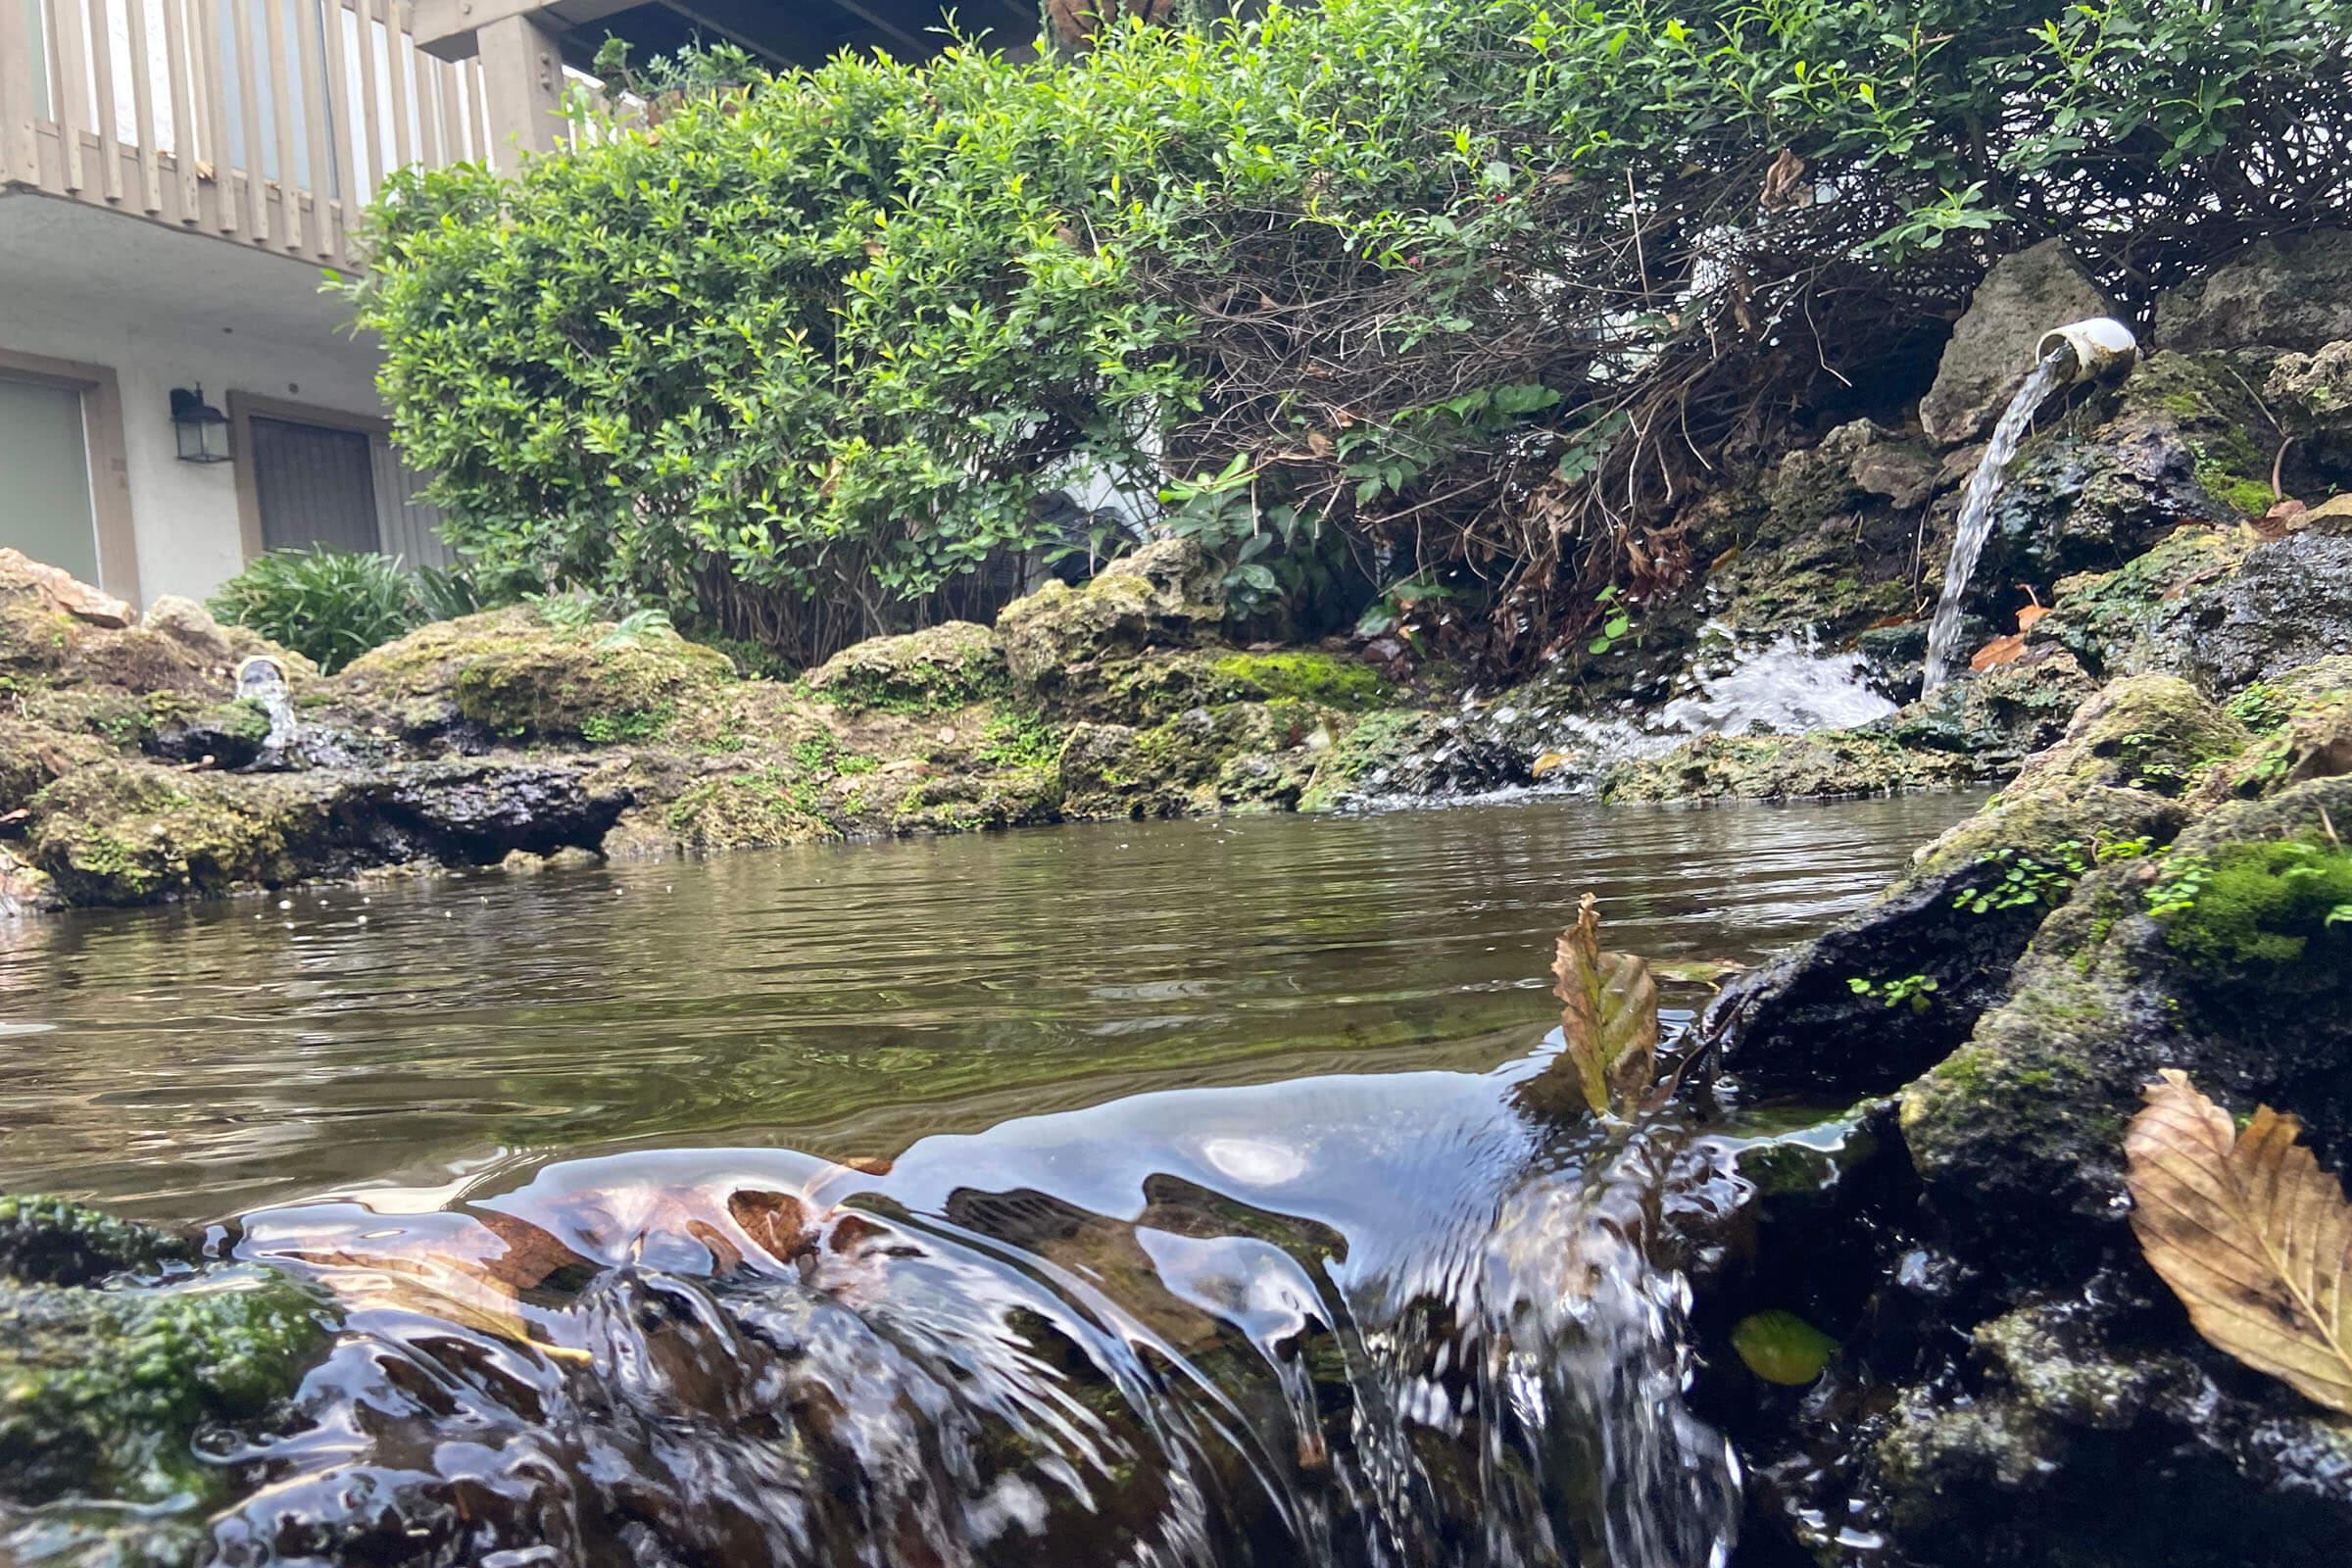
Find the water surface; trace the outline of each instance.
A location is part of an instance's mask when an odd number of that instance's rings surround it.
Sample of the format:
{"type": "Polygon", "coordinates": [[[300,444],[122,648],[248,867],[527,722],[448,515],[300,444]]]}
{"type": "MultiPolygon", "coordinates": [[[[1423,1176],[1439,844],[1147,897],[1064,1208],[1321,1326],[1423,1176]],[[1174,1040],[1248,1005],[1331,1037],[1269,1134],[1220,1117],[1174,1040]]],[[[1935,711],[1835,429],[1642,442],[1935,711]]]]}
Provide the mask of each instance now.
{"type": "Polygon", "coordinates": [[[921,1139],[1157,1090],[1261,1083],[1318,1073],[1487,1068],[1527,1052],[1556,1014],[1544,996],[1552,937],[1587,889],[1601,896],[1611,942],[1654,956],[1752,958],[1813,931],[1877,891],[1910,853],[1975,802],[1931,796],[1838,805],[1688,810],[1552,801],[1346,818],[1274,817],[1125,824],[624,864],[579,872],[386,883],[140,913],[85,914],[0,928],[0,1190],[49,1189],[160,1218],[215,1217],[331,1193],[390,1202],[392,1188],[443,1193],[565,1152],[678,1146],[784,1147],[835,1157],[890,1158],[921,1139]]]}

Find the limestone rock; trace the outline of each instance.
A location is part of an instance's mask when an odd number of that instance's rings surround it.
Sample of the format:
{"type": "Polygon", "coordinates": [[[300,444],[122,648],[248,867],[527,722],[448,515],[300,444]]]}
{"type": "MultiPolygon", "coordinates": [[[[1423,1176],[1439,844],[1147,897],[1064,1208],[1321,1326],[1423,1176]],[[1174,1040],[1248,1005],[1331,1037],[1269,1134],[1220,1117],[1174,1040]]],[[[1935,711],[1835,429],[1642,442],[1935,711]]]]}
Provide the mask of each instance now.
{"type": "Polygon", "coordinates": [[[805,677],[809,688],[852,710],[886,709],[897,711],[927,712],[951,710],[1003,694],[1010,686],[1004,655],[992,629],[966,621],[951,621],[913,633],[871,639],[847,648],[805,677]]]}
{"type": "Polygon", "coordinates": [[[1744,1085],[1761,1092],[1852,1095],[1884,1092],[1937,1060],[1965,1040],[1979,1016],[2006,994],[2009,972],[2047,913],[2095,863],[2102,844],[2161,844],[2177,833],[2189,814],[2184,798],[2204,775],[2245,747],[2247,732],[2182,680],[2154,674],[2113,683],[2079,710],[2060,743],[2036,755],[1985,811],[1957,825],[1924,852],[1911,870],[1873,905],[1839,922],[1819,940],[1728,983],[1701,1022],[1704,1036],[1722,1043],[1725,1064],[1744,1085]],[[1889,1005],[1850,984],[1858,978],[1878,986],[1917,974],[1937,981],[1925,1010],[1889,1005]]]}
{"type": "Polygon", "coordinates": [[[1225,607],[1221,568],[1194,540],[1168,539],[1155,542],[1116,561],[1081,587],[1054,582],[1005,608],[997,620],[1010,673],[1017,682],[1049,692],[1069,685],[1075,666],[1088,665],[1113,652],[1191,646],[1223,619],[1225,607]]]}
{"type": "Polygon", "coordinates": [[[2172,350],[2221,349],[2256,346],[2313,352],[2331,342],[2352,337],[2352,230],[2334,229],[2259,241],[2204,275],[2164,292],[2156,299],[2156,341],[2172,350]]]}
{"type": "Polygon", "coordinates": [[[2327,515],[2315,521],[2306,516],[2306,526],[2249,550],[2234,572],[2203,585],[2161,608],[2150,634],[2158,647],[2169,650],[2176,667],[2212,693],[2233,691],[2352,648],[2352,517],[2327,515]]]}
{"type": "Polygon", "coordinates": [[[1920,421],[1930,437],[1943,445],[1967,441],[1984,432],[2034,366],[2035,344],[2050,329],[2082,318],[2114,315],[2114,306],[2059,240],[2049,240],[1996,261],[1981,284],[1947,343],[1933,386],[1920,405],[1920,421]]]}
{"type": "Polygon", "coordinates": [[[77,580],[63,569],[35,562],[14,548],[0,547],[0,596],[30,596],[47,609],[63,612],[91,625],[113,629],[128,628],[138,619],[136,610],[126,602],[77,580]]]}

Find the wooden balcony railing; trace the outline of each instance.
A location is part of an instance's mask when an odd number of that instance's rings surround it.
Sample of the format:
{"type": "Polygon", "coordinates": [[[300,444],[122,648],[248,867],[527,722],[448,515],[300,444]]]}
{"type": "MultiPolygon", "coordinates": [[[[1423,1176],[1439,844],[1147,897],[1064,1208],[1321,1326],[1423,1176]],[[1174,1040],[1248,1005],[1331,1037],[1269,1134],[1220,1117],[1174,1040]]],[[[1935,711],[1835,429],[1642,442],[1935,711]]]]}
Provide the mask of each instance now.
{"type": "Polygon", "coordinates": [[[0,0],[0,184],[40,191],[344,270],[357,266],[354,238],[361,211],[392,170],[414,164],[434,168],[492,155],[480,62],[446,63],[416,50],[408,0],[0,0]]]}

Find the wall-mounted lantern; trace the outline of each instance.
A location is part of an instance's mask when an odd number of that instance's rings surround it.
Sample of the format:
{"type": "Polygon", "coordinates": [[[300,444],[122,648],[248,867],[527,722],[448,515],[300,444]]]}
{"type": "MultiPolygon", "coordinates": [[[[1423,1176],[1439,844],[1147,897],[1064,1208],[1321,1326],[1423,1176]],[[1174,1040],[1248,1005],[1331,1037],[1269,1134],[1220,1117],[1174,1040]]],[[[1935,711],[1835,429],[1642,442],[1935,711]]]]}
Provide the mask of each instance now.
{"type": "Polygon", "coordinates": [[[220,411],[205,403],[200,383],[195,389],[176,388],[170,391],[171,416],[173,423],[179,461],[200,464],[218,464],[232,461],[229,449],[229,420],[220,411]]]}

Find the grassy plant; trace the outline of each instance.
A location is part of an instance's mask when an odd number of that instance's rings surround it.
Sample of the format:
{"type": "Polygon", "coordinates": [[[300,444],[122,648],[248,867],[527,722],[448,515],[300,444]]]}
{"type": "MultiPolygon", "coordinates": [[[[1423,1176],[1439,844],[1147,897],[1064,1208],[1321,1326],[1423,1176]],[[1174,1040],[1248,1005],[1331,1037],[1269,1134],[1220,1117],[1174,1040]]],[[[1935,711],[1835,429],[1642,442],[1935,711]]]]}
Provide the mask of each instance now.
{"type": "Polygon", "coordinates": [[[256,559],[215,594],[210,607],[221,620],[242,625],[310,658],[328,672],[430,619],[417,583],[395,557],[318,550],[275,551],[256,559]]]}

